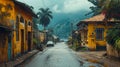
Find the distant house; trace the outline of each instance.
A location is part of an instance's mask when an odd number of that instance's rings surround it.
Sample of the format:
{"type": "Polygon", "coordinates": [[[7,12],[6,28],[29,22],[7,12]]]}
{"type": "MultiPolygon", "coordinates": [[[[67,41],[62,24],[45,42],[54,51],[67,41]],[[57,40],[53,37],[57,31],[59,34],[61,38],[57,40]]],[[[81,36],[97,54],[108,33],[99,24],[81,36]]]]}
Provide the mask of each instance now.
{"type": "Polygon", "coordinates": [[[6,9],[6,7],[1,8],[3,9],[0,8],[1,12],[1,14],[5,13],[4,15],[10,14],[8,15],[10,16],[4,17],[4,20],[8,20],[6,21],[2,21],[2,19],[0,19],[0,63],[9,61],[10,60],[13,58],[14,58],[23,54],[31,50],[32,50],[33,43],[32,40],[33,36],[32,23],[33,23],[32,21],[32,17],[37,17],[30,7],[27,5],[23,3],[19,2],[15,0],[0,0],[0,6],[3,5],[8,7],[10,9],[6,9]]]}
{"type": "Polygon", "coordinates": [[[81,43],[82,45],[87,47],[91,50],[95,50],[104,49],[106,48],[106,41],[105,36],[106,38],[107,30],[108,30],[113,27],[117,22],[118,24],[117,20],[116,22],[112,20],[107,21],[103,20],[105,19],[105,15],[104,14],[100,14],[100,15],[95,16],[91,18],[81,21],[77,24],[78,29],[81,35],[81,40],[82,42],[81,43]]]}

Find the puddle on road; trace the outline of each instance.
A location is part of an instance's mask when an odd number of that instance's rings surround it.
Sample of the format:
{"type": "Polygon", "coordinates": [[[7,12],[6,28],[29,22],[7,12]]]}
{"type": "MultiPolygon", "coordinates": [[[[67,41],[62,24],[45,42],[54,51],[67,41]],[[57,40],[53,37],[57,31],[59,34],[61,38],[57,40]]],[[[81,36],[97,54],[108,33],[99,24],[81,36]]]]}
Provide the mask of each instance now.
{"type": "MultiPolygon", "coordinates": [[[[108,67],[108,65],[102,62],[96,61],[98,60],[88,59],[90,60],[86,60],[89,62],[102,65],[102,67],[108,67]]],[[[94,66],[93,65],[93,67],[94,67],[94,66]]]]}
{"type": "MultiPolygon", "coordinates": [[[[89,65],[87,66],[90,67],[108,67],[108,65],[102,62],[96,61],[98,60],[86,59],[88,60],[84,60],[88,63],[83,63],[82,61],[83,67],[84,67],[85,64],[89,65]]],[[[81,63],[81,62],[80,61],[80,63],[81,63]]],[[[85,65],[85,67],[86,67],[86,66],[85,65]]]]}
{"type": "Polygon", "coordinates": [[[88,60],[80,59],[78,60],[80,64],[80,66],[85,67],[108,67],[103,65],[105,64],[103,63],[101,63],[95,60],[88,60]]]}

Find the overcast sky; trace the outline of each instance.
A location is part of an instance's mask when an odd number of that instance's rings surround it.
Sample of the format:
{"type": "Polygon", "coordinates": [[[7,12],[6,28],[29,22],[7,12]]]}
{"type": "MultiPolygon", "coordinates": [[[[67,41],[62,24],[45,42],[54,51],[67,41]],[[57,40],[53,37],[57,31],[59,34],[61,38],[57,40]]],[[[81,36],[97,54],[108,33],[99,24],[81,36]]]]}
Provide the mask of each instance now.
{"type": "MultiPolygon", "coordinates": [[[[48,8],[46,7],[50,8],[50,9],[52,12],[53,18],[50,23],[48,27],[48,28],[52,28],[57,36],[64,37],[68,36],[70,32],[69,28],[70,30],[71,28],[69,27],[71,27],[70,23],[73,23],[74,27],[76,27],[76,23],[81,20],[83,20],[91,16],[85,16],[86,13],[90,12],[90,11],[89,7],[93,5],[89,2],[87,1],[89,0],[18,0],[20,1],[29,5],[29,6],[33,6],[34,7],[34,11],[37,13],[39,8],[48,8]]],[[[43,30],[42,26],[39,26],[39,29],[42,30],[43,30]]]]}
{"type": "Polygon", "coordinates": [[[23,2],[24,3],[28,3],[26,4],[33,6],[36,13],[37,12],[38,12],[39,7],[40,8],[44,8],[49,7],[51,11],[58,13],[72,13],[77,12],[81,10],[88,10],[89,8],[92,4],[90,3],[86,0],[17,0],[23,2]]]}

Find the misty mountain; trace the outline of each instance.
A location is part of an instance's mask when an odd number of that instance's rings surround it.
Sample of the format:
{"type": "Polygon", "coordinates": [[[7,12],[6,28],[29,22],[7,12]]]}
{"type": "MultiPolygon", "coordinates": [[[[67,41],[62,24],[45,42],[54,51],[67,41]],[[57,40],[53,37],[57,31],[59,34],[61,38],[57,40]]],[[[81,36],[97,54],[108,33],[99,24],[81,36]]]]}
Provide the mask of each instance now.
{"type": "Polygon", "coordinates": [[[85,20],[83,19],[88,18],[91,16],[86,16],[84,15],[90,11],[84,10],[79,12],[73,13],[67,13],[69,14],[61,13],[54,13],[53,15],[53,19],[48,27],[48,28],[52,28],[54,30],[54,34],[60,37],[61,38],[67,38],[70,34],[72,30],[71,25],[71,23],[73,23],[73,27],[74,31],[76,28],[76,24],[81,20],[85,20]]]}

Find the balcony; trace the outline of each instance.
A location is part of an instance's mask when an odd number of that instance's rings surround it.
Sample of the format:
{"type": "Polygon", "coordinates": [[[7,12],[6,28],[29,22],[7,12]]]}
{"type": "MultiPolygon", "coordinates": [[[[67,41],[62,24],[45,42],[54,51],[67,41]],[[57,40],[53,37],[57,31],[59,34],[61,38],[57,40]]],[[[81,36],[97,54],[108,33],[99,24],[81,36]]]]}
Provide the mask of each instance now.
{"type": "Polygon", "coordinates": [[[7,20],[0,20],[0,28],[3,29],[7,30],[8,31],[14,30],[14,20],[10,20],[6,19],[7,20]]]}

